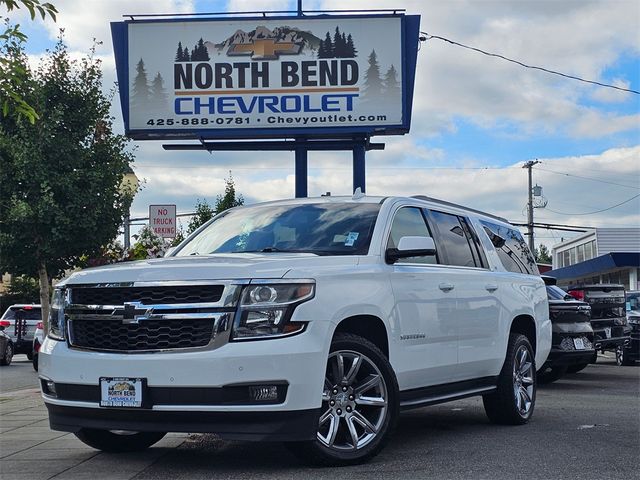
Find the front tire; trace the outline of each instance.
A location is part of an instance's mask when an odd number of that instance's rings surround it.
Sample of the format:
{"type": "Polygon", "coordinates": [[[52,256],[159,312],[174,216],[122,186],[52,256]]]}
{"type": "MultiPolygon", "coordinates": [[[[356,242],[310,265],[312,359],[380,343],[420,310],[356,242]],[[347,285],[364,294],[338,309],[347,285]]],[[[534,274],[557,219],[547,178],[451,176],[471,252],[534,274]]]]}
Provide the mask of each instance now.
{"type": "Polygon", "coordinates": [[[102,430],[82,428],[75,433],[76,437],[89,446],[102,451],[116,453],[141,451],[146,449],[160,440],[166,435],[166,432],[127,432],[102,430]]]}
{"type": "Polygon", "coordinates": [[[7,366],[11,364],[14,352],[13,345],[12,343],[8,343],[6,346],[4,355],[0,359],[0,365],[5,366],[7,366]]]}
{"type": "Polygon", "coordinates": [[[398,386],[394,371],[386,357],[378,347],[366,339],[353,334],[337,333],[333,340],[328,358],[322,400],[322,413],[319,419],[317,437],[312,441],[287,444],[293,453],[308,463],[319,466],[342,466],[363,463],[378,454],[387,442],[396,424],[399,412],[399,401],[398,386]]]}
{"type": "Polygon", "coordinates": [[[534,410],[536,394],[536,375],[535,358],[532,347],[528,339],[523,335],[515,333],[510,333],[509,340],[505,362],[498,378],[497,388],[495,392],[483,396],[483,403],[487,415],[493,423],[509,425],[519,425],[527,423],[530,419],[534,410]]]}

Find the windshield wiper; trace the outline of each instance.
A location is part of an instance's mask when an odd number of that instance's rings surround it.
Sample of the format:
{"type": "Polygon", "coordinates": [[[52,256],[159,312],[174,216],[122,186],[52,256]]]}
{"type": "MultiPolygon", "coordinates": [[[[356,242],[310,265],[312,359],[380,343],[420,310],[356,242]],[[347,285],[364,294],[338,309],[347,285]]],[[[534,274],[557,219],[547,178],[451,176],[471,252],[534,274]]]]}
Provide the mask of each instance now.
{"type": "Polygon", "coordinates": [[[269,246],[261,249],[252,250],[248,250],[234,251],[230,253],[310,253],[318,255],[321,254],[315,251],[307,250],[285,249],[281,249],[277,247],[273,246],[269,246]]]}

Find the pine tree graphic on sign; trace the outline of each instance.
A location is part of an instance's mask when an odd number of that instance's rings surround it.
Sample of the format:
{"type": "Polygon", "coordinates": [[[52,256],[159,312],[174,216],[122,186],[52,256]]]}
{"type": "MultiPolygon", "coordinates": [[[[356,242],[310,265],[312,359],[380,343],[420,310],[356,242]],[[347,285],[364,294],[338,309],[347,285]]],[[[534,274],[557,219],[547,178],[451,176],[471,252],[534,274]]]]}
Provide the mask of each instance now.
{"type": "Polygon", "coordinates": [[[392,64],[386,73],[384,80],[384,95],[388,102],[399,102],[401,95],[401,90],[400,85],[397,78],[397,72],[394,66],[392,64]]]}
{"type": "Polygon", "coordinates": [[[375,50],[372,51],[368,58],[368,63],[369,65],[365,73],[363,100],[366,102],[377,102],[381,100],[384,87],[380,74],[380,69],[375,50]]]}
{"type": "Polygon", "coordinates": [[[150,102],[150,91],[146,72],[143,59],[141,58],[137,64],[136,69],[136,75],[133,84],[133,90],[131,102],[132,110],[147,109],[150,102]]]}

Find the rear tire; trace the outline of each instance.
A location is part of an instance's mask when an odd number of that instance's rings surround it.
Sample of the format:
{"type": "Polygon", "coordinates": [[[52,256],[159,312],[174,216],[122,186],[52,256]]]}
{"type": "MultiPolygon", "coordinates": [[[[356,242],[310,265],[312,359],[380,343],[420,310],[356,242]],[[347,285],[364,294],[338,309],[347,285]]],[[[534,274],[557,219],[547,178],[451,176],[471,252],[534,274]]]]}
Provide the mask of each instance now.
{"type": "Polygon", "coordinates": [[[34,360],[33,359],[33,352],[30,352],[25,355],[27,355],[27,359],[30,361],[34,360]]]}
{"type": "Polygon", "coordinates": [[[548,384],[553,382],[561,378],[568,370],[566,366],[562,366],[558,367],[552,367],[548,369],[538,372],[537,376],[537,380],[539,384],[548,384]]]}
{"type": "Polygon", "coordinates": [[[297,456],[307,463],[318,466],[339,466],[359,464],[368,460],[380,452],[387,442],[396,424],[399,412],[399,399],[397,379],[388,359],[378,347],[368,340],[353,334],[337,333],[333,339],[327,364],[322,402],[322,413],[319,419],[317,436],[314,441],[289,443],[287,447],[297,456]]]}
{"type": "Polygon", "coordinates": [[[32,364],[35,371],[38,371],[38,355],[36,352],[33,356],[32,364]]]}
{"type": "Polygon", "coordinates": [[[166,435],[166,432],[129,432],[117,433],[114,431],[82,428],[74,434],[85,444],[99,450],[116,453],[141,451],[146,449],[160,440],[166,435]]]}
{"type": "Polygon", "coordinates": [[[524,335],[516,333],[510,333],[506,357],[503,367],[499,376],[496,391],[483,396],[483,402],[486,413],[492,423],[508,425],[519,425],[527,423],[530,419],[534,410],[536,394],[536,375],[535,358],[532,347],[528,339],[524,335]]]}
{"type": "Polygon", "coordinates": [[[5,352],[2,358],[0,358],[0,365],[5,366],[7,366],[11,364],[14,352],[14,348],[12,343],[9,342],[6,346],[5,351],[5,352]]]}
{"type": "Polygon", "coordinates": [[[621,365],[626,366],[633,366],[635,365],[635,361],[629,357],[629,355],[626,348],[623,348],[622,353],[621,365]]]}

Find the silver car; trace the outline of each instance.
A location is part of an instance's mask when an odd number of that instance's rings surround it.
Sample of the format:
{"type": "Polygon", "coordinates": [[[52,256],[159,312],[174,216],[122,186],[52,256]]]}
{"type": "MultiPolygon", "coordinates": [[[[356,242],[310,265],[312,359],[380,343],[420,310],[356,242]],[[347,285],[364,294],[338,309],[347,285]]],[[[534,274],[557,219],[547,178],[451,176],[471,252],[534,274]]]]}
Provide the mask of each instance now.
{"type": "Polygon", "coordinates": [[[41,321],[41,305],[37,304],[16,304],[10,306],[4,313],[0,320],[0,325],[4,326],[4,331],[10,338],[13,344],[14,350],[14,354],[26,354],[31,361],[33,354],[33,339],[37,324],[41,321]]]}

